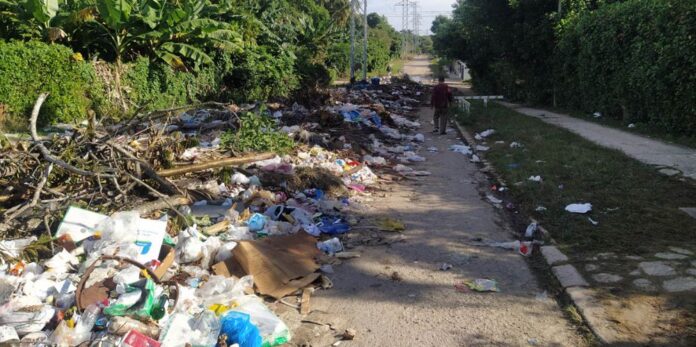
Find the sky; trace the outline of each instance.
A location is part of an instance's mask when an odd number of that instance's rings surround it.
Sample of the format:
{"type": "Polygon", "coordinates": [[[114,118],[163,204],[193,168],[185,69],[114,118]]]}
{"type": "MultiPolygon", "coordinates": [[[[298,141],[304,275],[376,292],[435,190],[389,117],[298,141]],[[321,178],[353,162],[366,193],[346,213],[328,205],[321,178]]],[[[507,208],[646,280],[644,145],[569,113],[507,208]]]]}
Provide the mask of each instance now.
{"type": "MultiPolygon", "coordinates": [[[[432,22],[437,15],[448,15],[452,9],[452,5],[457,1],[453,0],[418,0],[416,1],[410,0],[418,3],[418,10],[421,14],[421,18],[419,31],[421,35],[431,34],[430,29],[432,22]]],[[[396,30],[400,30],[403,28],[402,17],[402,6],[396,6],[397,3],[400,3],[404,0],[368,0],[368,13],[376,12],[386,16],[389,21],[396,30]]],[[[413,25],[412,21],[413,15],[412,9],[409,12],[411,18],[409,28],[413,30],[413,25]]]]}

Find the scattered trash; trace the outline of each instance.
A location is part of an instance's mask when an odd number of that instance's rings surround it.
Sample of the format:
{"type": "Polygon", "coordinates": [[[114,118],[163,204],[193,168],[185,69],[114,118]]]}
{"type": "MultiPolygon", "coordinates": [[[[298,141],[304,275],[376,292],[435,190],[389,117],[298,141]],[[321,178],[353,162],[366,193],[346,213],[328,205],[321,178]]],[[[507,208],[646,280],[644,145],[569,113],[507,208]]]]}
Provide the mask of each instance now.
{"type": "Polygon", "coordinates": [[[630,125],[629,123],[627,127],[630,128],[636,128],[636,124],[632,123],[630,125]]]}
{"type": "Polygon", "coordinates": [[[532,238],[538,229],[538,224],[536,223],[530,223],[527,227],[525,233],[525,237],[528,238],[532,238]]]}
{"type": "Polygon", "coordinates": [[[530,181],[537,182],[542,182],[542,180],[541,176],[537,175],[538,176],[531,176],[527,179],[530,181]]]}
{"type": "Polygon", "coordinates": [[[490,150],[490,147],[485,146],[481,145],[478,145],[475,147],[476,151],[480,151],[484,152],[490,150]]]}
{"type": "MultiPolygon", "coordinates": [[[[334,273],[334,267],[348,259],[360,257],[360,253],[344,251],[355,246],[346,235],[357,222],[354,213],[369,209],[370,194],[394,176],[387,173],[383,180],[374,170],[397,172],[404,176],[430,176],[400,163],[426,161],[420,154],[425,138],[413,116],[425,86],[381,83],[378,89],[332,91],[330,106],[311,108],[298,105],[226,105],[217,109],[194,109],[177,116],[147,119],[136,116],[123,123],[98,127],[96,135],[74,129],[70,138],[58,135],[7,151],[11,171],[0,179],[6,189],[0,196],[0,208],[7,211],[0,228],[10,228],[17,239],[0,240],[0,345],[198,346],[229,345],[274,347],[290,341],[290,329],[257,294],[279,300],[288,295],[301,296],[300,314],[309,314],[312,287],[331,288],[334,284],[324,274],[334,273]],[[229,147],[229,134],[237,137],[241,119],[246,112],[269,118],[273,127],[258,130],[257,137],[272,132],[303,144],[281,156],[271,151],[236,156],[247,150],[229,147]],[[33,235],[43,235],[45,227],[57,224],[51,243],[33,235]],[[75,158],[88,158],[92,172],[72,165],[84,165],[80,159],[67,158],[68,152],[75,158]],[[61,166],[60,177],[50,174],[53,166],[61,166]],[[26,200],[37,192],[42,198],[36,201],[26,200]],[[66,200],[76,205],[62,208],[66,200]]],[[[382,231],[404,232],[404,222],[388,217],[377,222],[382,231]]],[[[348,328],[341,338],[353,340],[357,331],[348,328]]],[[[451,150],[471,155],[471,148],[462,145],[451,150]]],[[[398,271],[389,274],[392,281],[403,281],[398,271]]]]}
{"type": "Polygon", "coordinates": [[[449,270],[453,268],[453,265],[448,263],[444,263],[440,266],[440,270],[442,271],[446,271],[449,270]]]}
{"type": "Polygon", "coordinates": [[[466,155],[468,155],[472,154],[471,148],[469,146],[463,145],[454,145],[450,146],[450,151],[452,151],[466,155]]]}
{"type": "Polygon", "coordinates": [[[487,194],[486,196],[489,201],[494,204],[500,204],[504,201],[492,196],[494,195],[487,194]]]}
{"type": "Polygon", "coordinates": [[[477,141],[480,141],[492,135],[496,132],[494,129],[488,129],[484,131],[483,132],[475,134],[475,136],[474,136],[477,141]]]}
{"type": "Polygon", "coordinates": [[[573,203],[575,204],[570,204],[565,207],[566,212],[577,213],[582,214],[590,212],[592,209],[592,204],[588,203],[573,203]]]}
{"type": "Polygon", "coordinates": [[[539,212],[543,212],[549,210],[545,207],[540,205],[535,208],[535,211],[539,212]]]}
{"type": "Polygon", "coordinates": [[[325,253],[330,254],[328,255],[333,255],[339,252],[342,252],[344,249],[342,244],[338,238],[333,238],[326,241],[318,242],[317,244],[317,248],[325,253]]]}
{"type": "Polygon", "coordinates": [[[378,226],[380,230],[385,231],[397,232],[401,232],[405,230],[405,226],[403,222],[399,220],[391,218],[385,218],[377,221],[377,226],[378,226]]]}
{"type": "Polygon", "coordinates": [[[488,279],[474,279],[476,280],[466,281],[462,283],[455,284],[455,289],[460,292],[466,292],[470,291],[481,292],[499,292],[496,281],[488,279]]]}
{"type": "Polygon", "coordinates": [[[602,114],[600,112],[596,112],[594,113],[593,114],[594,118],[598,118],[602,117],[602,114]]]}
{"type": "Polygon", "coordinates": [[[592,224],[596,226],[599,225],[599,222],[592,219],[593,218],[588,217],[588,219],[590,222],[592,224]]]}
{"type": "Polygon", "coordinates": [[[481,159],[477,156],[479,155],[473,154],[471,160],[470,158],[470,162],[475,163],[480,163],[481,161],[481,159]]]}
{"type": "Polygon", "coordinates": [[[506,249],[513,250],[519,253],[524,256],[531,256],[533,248],[532,247],[532,242],[528,241],[521,242],[523,241],[515,240],[517,241],[503,242],[490,242],[486,244],[491,247],[496,247],[506,249]]]}
{"type": "Polygon", "coordinates": [[[437,147],[430,147],[426,150],[428,150],[428,152],[435,153],[439,151],[437,147]]]}
{"type": "Polygon", "coordinates": [[[357,335],[357,331],[355,329],[349,328],[345,330],[342,336],[342,339],[345,340],[354,340],[357,335]]]}
{"type": "Polygon", "coordinates": [[[517,142],[511,142],[509,146],[511,148],[521,148],[524,146],[521,143],[517,142]]]}

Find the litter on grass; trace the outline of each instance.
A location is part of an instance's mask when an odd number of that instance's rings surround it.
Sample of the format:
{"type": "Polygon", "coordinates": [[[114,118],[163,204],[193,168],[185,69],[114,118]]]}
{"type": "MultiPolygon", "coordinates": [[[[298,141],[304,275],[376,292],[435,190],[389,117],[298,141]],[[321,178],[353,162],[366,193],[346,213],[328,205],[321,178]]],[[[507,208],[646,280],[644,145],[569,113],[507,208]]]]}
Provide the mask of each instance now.
{"type": "Polygon", "coordinates": [[[583,214],[590,212],[592,209],[592,204],[590,203],[573,203],[575,204],[570,204],[565,207],[565,209],[567,212],[583,214]]]}

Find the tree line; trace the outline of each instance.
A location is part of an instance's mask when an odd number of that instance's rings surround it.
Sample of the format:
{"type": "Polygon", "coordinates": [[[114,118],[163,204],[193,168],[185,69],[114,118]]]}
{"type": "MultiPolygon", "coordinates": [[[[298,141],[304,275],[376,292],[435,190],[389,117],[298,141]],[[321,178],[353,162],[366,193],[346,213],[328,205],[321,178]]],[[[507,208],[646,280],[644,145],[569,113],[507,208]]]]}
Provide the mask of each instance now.
{"type": "Polygon", "coordinates": [[[440,56],[464,61],[469,68],[474,88],[482,93],[500,93],[513,100],[575,109],[590,113],[598,112],[626,123],[638,123],[676,134],[696,137],[696,0],[460,0],[455,4],[452,18],[438,17],[432,25],[434,50],[440,56]]]}
{"type": "MultiPolygon", "coordinates": [[[[22,123],[35,98],[42,91],[50,91],[51,95],[44,108],[44,123],[77,121],[84,118],[90,110],[106,118],[117,119],[137,110],[171,107],[193,102],[210,100],[242,102],[289,96],[329,85],[334,78],[345,75],[349,69],[349,25],[352,17],[356,19],[358,33],[362,33],[363,22],[349,0],[0,0],[0,124],[22,123]]],[[[401,35],[381,16],[372,13],[368,19],[369,50],[368,69],[374,72],[384,72],[391,61],[401,56],[401,35]]]]}

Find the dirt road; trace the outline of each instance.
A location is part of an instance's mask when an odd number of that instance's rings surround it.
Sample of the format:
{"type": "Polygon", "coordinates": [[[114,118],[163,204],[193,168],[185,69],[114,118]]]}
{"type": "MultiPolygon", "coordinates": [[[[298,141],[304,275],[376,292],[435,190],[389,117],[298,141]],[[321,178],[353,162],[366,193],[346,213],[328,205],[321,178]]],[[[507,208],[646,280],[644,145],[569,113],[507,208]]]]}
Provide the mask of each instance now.
{"type": "MultiPolygon", "coordinates": [[[[388,246],[357,248],[362,256],[334,267],[333,289],[319,292],[312,299],[312,312],[337,327],[350,327],[357,330],[356,340],[341,342],[341,346],[580,346],[585,342],[565,319],[555,299],[545,297],[524,258],[511,251],[470,245],[472,238],[512,240],[506,225],[493,206],[482,200],[479,190],[486,180],[464,155],[448,151],[449,146],[460,143],[454,132],[444,136],[430,135],[432,110],[423,108],[420,115],[426,140],[420,154],[427,158],[426,162],[412,166],[416,169],[432,171],[432,176],[393,185],[383,197],[376,197],[369,215],[399,218],[405,222],[407,231],[390,239],[403,239],[388,246]],[[500,293],[463,293],[455,290],[454,284],[474,278],[497,279],[500,293]],[[439,269],[444,262],[452,266],[447,272],[439,269]],[[438,147],[438,153],[426,152],[427,147],[438,147]]],[[[427,73],[427,60],[419,59],[406,66],[411,75],[427,73]]],[[[332,341],[312,342],[313,346],[331,345],[332,341]]]]}

